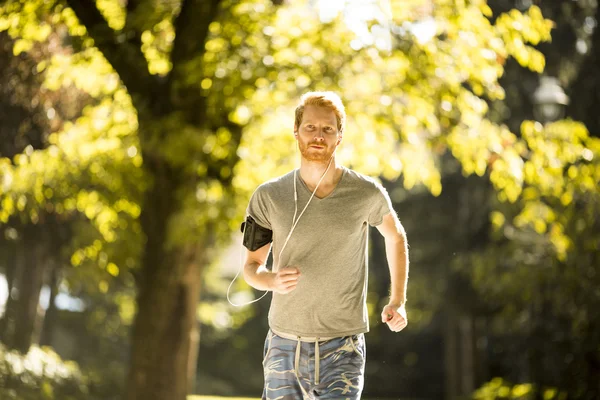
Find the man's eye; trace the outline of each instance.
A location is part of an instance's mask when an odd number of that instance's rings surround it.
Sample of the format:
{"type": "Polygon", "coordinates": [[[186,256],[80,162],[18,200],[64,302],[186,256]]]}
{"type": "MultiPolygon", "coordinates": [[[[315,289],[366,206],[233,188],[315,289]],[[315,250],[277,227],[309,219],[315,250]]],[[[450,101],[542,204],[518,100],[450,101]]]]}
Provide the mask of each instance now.
{"type": "Polygon", "coordinates": [[[334,130],[330,127],[325,127],[325,130],[327,131],[331,131],[334,130]]]}

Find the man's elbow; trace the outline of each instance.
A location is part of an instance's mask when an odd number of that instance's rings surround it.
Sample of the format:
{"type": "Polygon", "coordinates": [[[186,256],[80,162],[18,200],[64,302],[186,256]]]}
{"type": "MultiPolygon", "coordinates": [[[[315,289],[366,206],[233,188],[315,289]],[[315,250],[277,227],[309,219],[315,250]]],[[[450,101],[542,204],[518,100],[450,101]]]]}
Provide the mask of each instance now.
{"type": "Polygon", "coordinates": [[[391,244],[398,245],[406,245],[407,241],[406,240],[406,235],[403,230],[401,231],[396,231],[388,235],[385,239],[385,241],[391,244]]]}
{"type": "Polygon", "coordinates": [[[248,261],[244,264],[242,274],[245,280],[248,282],[256,275],[259,265],[252,261],[248,261]]]}
{"type": "Polygon", "coordinates": [[[258,271],[261,267],[261,266],[265,264],[265,262],[266,261],[255,258],[248,258],[245,263],[243,268],[244,274],[244,275],[248,274],[250,276],[255,276],[258,271]]]}

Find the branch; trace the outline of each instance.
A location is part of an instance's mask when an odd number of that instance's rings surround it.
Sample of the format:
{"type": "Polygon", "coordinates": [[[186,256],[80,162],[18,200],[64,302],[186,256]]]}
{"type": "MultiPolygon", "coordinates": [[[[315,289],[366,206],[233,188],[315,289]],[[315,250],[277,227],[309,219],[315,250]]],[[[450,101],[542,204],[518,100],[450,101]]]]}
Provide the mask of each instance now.
{"type": "Polygon", "coordinates": [[[183,0],[181,10],[176,19],[174,25],[176,35],[173,46],[172,57],[173,69],[178,68],[183,63],[203,54],[206,40],[210,23],[215,20],[221,0],[183,0]]]}
{"type": "Polygon", "coordinates": [[[128,16],[133,12],[135,11],[139,4],[138,3],[136,0],[128,0],[127,3],[126,7],[127,15],[128,16]]]}
{"type": "Polygon", "coordinates": [[[109,26],[97,8],[93,0],[66,0],[67,4],[75,13],[80,22],[85,26],[90,36],[94,41],[96,46],[102,53],[119,75],[121,80],[132,96],[149,100],[152,86],[152,78],[148,70],[147,62],[139,46],[135,46],[135,41],[127,42],[124,35],[116,36],[114,31],[109,26]]]}
{"type": "Polygon", "coordinates": [[[205,45],[208,34],[209,26],[216,18],[221,0],[183,0],[180,12],[174,22],[175,34],[175,38],[171,55],[173,70],[176,74],[183,64],[203,55],[205,51],[205,45]]]}
{"type": "Polygon", "coordinates": [[[202,95],[197,84],[186,84],[187,65],[194,60],[201,60],[205,50],[205,44],[208,36],[210,23],[216,20],[221,0],[183,0],[180,11],[174,22],[175,37],[171,54],[172,70],[168,77],[168,86],[173,100],[173,105],[185,112],[188,122],[195,124],[202,124],[205,116],[205,99],[202,95]]]}

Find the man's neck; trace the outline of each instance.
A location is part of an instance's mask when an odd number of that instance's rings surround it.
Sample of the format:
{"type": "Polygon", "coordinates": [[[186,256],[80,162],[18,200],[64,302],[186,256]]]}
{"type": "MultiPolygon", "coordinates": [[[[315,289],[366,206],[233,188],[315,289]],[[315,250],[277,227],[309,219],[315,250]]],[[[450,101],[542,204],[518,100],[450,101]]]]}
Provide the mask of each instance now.
{"type": "Polygon", "coordinates": [[[320,162],[308,161],[301,157],[300,176],[306,185],[312,190],[318,183],[327,169],[326,175],[323,178],[320,187],[325,187],[337,184],[342,173],[342,167],[337,163],[334,155],[328,170],[329,161],[325,162],[320,162]]]}

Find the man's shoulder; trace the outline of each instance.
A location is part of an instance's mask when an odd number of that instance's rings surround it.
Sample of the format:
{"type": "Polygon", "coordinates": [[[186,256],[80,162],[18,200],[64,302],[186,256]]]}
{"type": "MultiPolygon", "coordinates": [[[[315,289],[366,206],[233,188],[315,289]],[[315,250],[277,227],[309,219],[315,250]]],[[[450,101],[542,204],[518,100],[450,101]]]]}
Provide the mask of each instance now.
{"type": "Polygon", "coordinates": [[[270,193],[275,192],[288,185],[293,184],[294,171],[291,171],[281,176],[276,177],[266,181],[259,185],[256,190],[257,192],[270,193]]]}
{"type": "Polygon", "coordinates": [[[374,178],[351,169],[346,168],[346,176],[344,179],[348,178],[348,182],[359,187],[362,189],[369,189],[367,188],[377,189],[381,188],[381,183],[374,178]]]}

